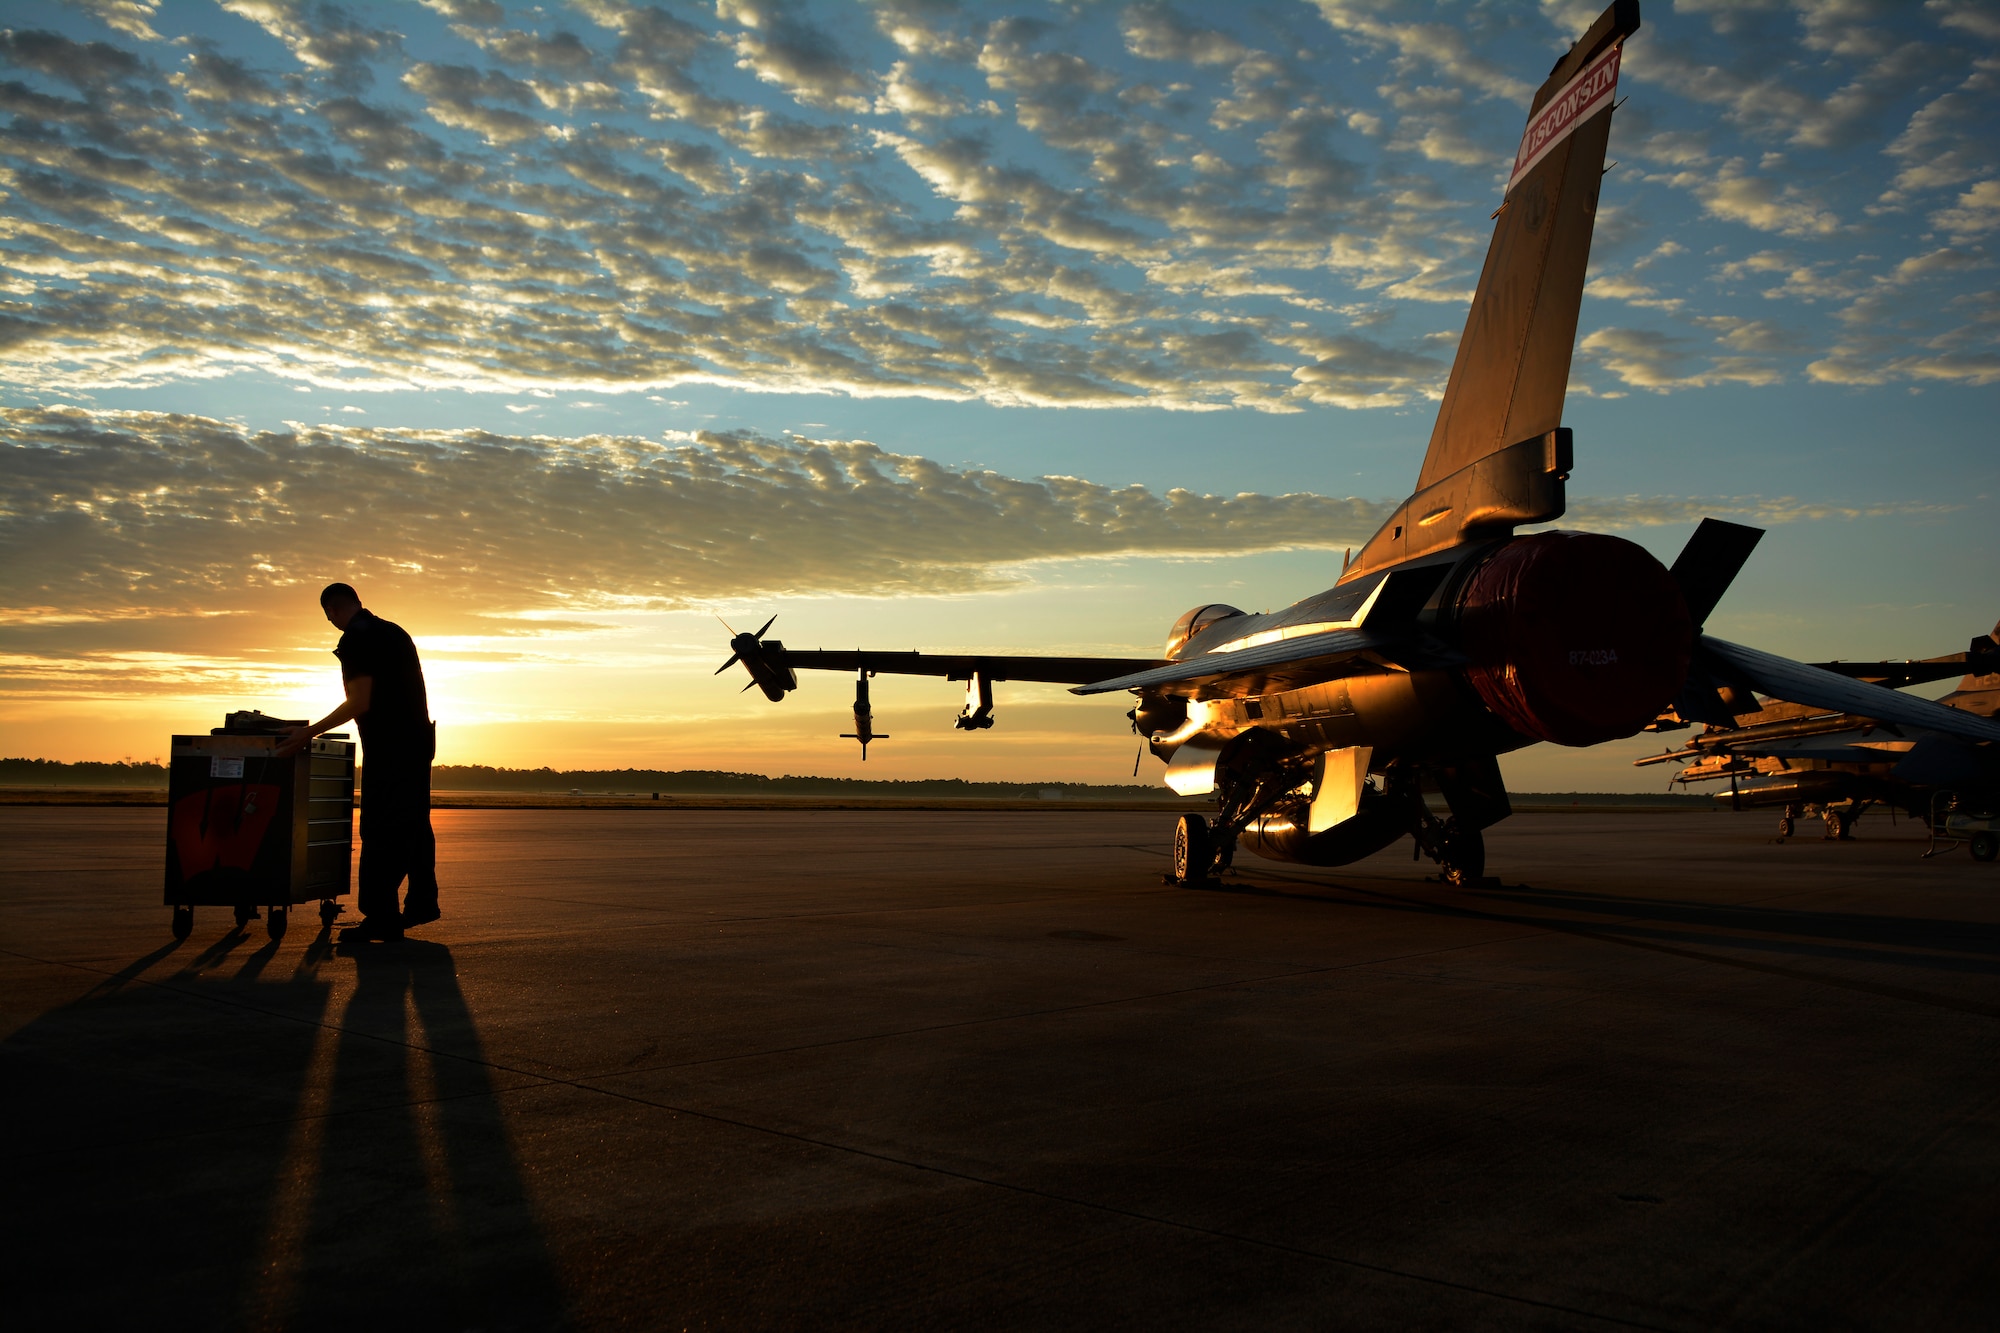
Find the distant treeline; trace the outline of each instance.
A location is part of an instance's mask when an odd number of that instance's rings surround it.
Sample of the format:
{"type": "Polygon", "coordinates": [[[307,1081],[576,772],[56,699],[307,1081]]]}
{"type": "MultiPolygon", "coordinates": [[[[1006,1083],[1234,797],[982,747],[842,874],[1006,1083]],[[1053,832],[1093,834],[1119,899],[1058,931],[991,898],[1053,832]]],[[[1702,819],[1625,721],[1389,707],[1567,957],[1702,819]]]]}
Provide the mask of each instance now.
{"type": "MultiPolygon", "coordinates": [[[[1715,795],[1708,792],[1671,793],[1658,791],[1638,793],[1572,792],[1553,793],[1529,792],[1511,792],[1511,800],[1516,806],[1541,807],[1574,804],[1596,806],[1711,806],[1718,804],[1715,795]]],[[[1728,795],[1725,787],[1721,794],[1728,795]]]]}
{"type": "MultiPolygon", "coordinates": [[[[788,775],[781,777],[708,770],[574,770],[497,768],[483,765],[437,765],[433,771],[433,789],[451,791],[645,793],[756,796],[884,796],[1036,799],[1057,790],[1064,799],[1128,799],[1171,795],[1159,786],[1138,784],[976,782],[959,779],[885,780],[788,775]]],[[[0,786],[167,787],[167,768],[152,762],[66,762],[42,759],[0,758],[0,786]]],[[[1559,793],[1513,793],[1517,804],[1539,806],[1566,804],[1714,805],[1713,794],[1565,792],[1559,793]]]]}
{"type": "Polygon", "coordinates": [[[924,797],[1037,798],[1056,790],[1065,798],[1090,799],[1167,796],[1161,787],[1134,784],[1106,785],[1060,782],[1031,783],[966,781],[961,779],[885,780],[788,775],[780,777],[710,770],[593,770],[513,769],[474,765],[437,765],[433,771],[433,790],[551,792],[566,791],[761,796],[827,796],[860,795],[924,797]]]}
{"type": "Polygon", "coordinates": [[[0,758],[0,786],[74,786],[163,788],[167,787],[167,770],[162,764],[136,761],[67,763],[60,761],[24,758],[0,758]]]}

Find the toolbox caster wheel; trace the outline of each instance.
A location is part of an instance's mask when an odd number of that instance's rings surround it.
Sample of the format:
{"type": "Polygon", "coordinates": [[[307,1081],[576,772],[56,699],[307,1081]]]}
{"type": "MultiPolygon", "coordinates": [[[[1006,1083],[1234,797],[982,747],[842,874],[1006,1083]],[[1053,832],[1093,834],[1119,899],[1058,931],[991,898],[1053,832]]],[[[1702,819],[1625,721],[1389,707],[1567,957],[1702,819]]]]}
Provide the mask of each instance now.
{"type": "Polygon", "coordinates": [[[176,906],[173,910],[171,920],[171,930],[174,938],[178,941],[185,941],[192,932],[193,914],[191,907],[176,906]]]}
{"type": "Polygon", "coordinates": [[[1993,862],[2000,853],[2000,837],[1990,832],[1981,832],[1973,835],[1969,840],[1969,852],[1973,859],[1985,862],[1993,862]]]}
{"type": "Polygon", "coordinates": [[[267,934],[273,942],[281,940],[287,931],[289,913],[288,909],[274,906],[268,909],[266,918],[267,934]]]}
{"type": "Polygon", "coordinates": [[[340,904],[333,900],[323,900],[319,907],[319,915],[323,925],[330,927],[340,914],[341,910],[340,904]]]}

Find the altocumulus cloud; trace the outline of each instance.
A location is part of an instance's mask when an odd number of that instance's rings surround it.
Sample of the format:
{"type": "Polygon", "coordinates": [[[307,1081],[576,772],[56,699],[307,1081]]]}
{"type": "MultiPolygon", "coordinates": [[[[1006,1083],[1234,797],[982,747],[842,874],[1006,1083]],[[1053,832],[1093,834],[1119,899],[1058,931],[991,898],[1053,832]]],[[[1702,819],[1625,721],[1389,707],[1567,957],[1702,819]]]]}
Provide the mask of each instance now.
{"type": "MultiPolygon", "coordinates": [[[[1533,74],[1597,7],[1593,0],[1455,8],[1448,22],[1420,0],[1341,0],[1232,12],[1192,5],[1023,5],[1024,18],[914,0],[847,6],[734,1],[673,9],[621,0],[519,7],[465,0],[351,10],[323,0],[227,0],[199,22],[150,0],[77,0],[51,28],[0,30],[0,368],[17,392],[128,387],[254,371],[323,385],[616,391],[686,384],[1101,407],[1382,407],[1435,398],[1487,230],[1533,74]]],[[[1967,303],[1998,213],[1995,29],[1977,5],[1687,5],[1650,23],[1628,54],[1634,100],[1617,124],[1619,214],[1601,229],[1594,294],[1638,309],[1587,304],[1583,332],[1614,331],[1580,377],[1671,392],[1720,382],[1990,380],[1996,356],[1990,304],[1967,303]],[[1700,345],[1702,331],[1768,298],[1788,335],[1757,354],[1700,345]],[[1848,298],[1828,319],[1801,285],[1726,277],[1774,243],[1786,273],[1840,273],[1848,298]],[[1954,272],[1907,265],[1944,244],[1964,260],[1954,272]]]]}
{"type": "MultiPolygon", "coordinates": [[[[314,426],[274,434],[197,416],[60,409],[0,409],[6,442],[0,474],[0,617],[17,624],[229,613],[343,570],[473,616],[693,607],[753,596],[963,594],[1015,585],[1032,562],[1116,556],[1234,555],[1287,548],[1340,548],[1366,539],[1392,503],[1312,494],[1218,496],[1109,487],[1064,476],[1025,480],[888,452],[871,443],[708,432],[675,441],[623,436],[554,437],[314,426]]],[[[1573,500],[1567,523],[1624,529],[1724,515],[1765,523],[1931,511],[1926,505],[1843,509],[1785,498],[1633,497],[1573,500]]]]}
{"type": "Polygon", "coordinates": [[[0,600],[9,619],[199,613],[233,608],[261,588],[295,585],[302,571],[326,569],[332,551],[360,575],[421,588],[426,597],[489,613],[623,607],[678,608],[758,593],[953,594],[1006,586],[1025,562],[1131,553],[1223,553],[1350,544],[1372,532],[1388,505],[1307,494],[1214,496],[1105,486],[1061,476],[1028,481],[887,452],[870,443],[705,433],[675,442],[620,436],[561,438],[323,426],[260,434],[215,419],[154,413],[0,410],[7,441],[0,494],[0,600]]]}

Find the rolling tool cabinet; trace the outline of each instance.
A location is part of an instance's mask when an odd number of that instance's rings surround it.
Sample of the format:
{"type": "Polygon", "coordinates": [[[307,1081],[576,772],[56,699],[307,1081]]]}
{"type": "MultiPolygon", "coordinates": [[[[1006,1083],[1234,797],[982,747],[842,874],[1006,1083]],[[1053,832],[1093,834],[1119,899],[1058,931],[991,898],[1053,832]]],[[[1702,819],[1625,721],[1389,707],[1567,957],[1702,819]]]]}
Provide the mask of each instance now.
{"type": "Polygon", "coordinates": [[[271,939],[283,937],[292,905],[318,900],[322,922],[332,923],[349,888],[353,838],[355,744],[342,732],[319,737],[294,756],[278,757],[276,749],[293,723],[254,713],[230,713],[226,725],[206,735],[175,735],[171,745],[164,903],[172,909],[172,932],[181,940],[191,933],[195,906],[231,907],[238,927],[255,918],[262,907],[271,939]]]}

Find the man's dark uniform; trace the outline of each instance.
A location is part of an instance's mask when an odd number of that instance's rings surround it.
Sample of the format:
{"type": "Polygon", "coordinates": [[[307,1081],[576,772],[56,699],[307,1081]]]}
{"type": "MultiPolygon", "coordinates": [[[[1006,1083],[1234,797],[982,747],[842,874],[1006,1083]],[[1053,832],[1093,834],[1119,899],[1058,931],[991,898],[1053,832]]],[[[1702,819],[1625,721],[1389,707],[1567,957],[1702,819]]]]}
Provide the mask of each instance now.
{"type": "Polygon", "coordinates": [[[361,609],[350,622],[333,652],[341,662],[343,678],[372,677],[368,710],[357,719],[362,745],[361,853],[357,904],[364,918],[394,922],[399,918],[397,891],[406,874],[409,880],[406,910],[413,914],[436,908],[435,841],[430,818],[430,767],[435,755],[435,727],[429,717],[425,685],[415,644],[401,627],[361,609]]]}

